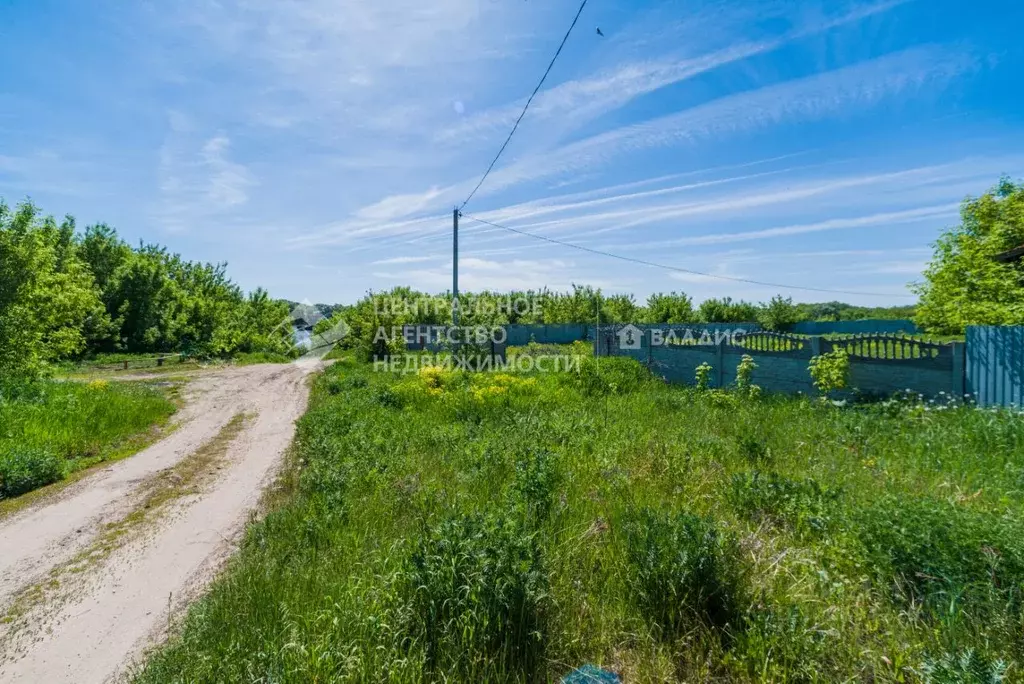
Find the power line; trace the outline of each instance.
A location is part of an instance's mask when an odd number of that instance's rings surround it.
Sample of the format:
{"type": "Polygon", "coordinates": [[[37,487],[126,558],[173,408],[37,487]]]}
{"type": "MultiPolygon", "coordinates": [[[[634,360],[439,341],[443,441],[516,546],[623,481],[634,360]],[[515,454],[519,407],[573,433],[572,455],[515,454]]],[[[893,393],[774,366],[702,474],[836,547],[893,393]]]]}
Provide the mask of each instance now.
{"type": "Polygon", "coordinates": [[[912,295],[903,294],[851,291],[835,289],[789,285],[714,274],[687,269],[620,255],[575,244],[528,232],[491,222],[465,213],[465,217],[477,222],[525,236],[598,255],[647,266],[705,277],[783,289],[863,296],[892,297],[908,297],[912,295]]]}
{"type": "Polygon", "coordinates": [[[544,73],[516,121],[508,136],[476,186],[459,208],[463,209],[474,196],[490,173],[512,138],[525,115],[530,105],[542,86],[565,45],[583,10],[588,0],[583,0],[569,28],[544,73]]]}

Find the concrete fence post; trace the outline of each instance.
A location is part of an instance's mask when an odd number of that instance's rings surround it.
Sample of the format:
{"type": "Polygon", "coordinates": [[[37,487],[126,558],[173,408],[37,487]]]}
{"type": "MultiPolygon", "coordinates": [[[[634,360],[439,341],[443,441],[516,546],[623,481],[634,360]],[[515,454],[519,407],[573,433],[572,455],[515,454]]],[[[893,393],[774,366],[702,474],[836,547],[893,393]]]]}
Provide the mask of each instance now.
{"type": "Polygon", "coordinates": [[[812,357],[816,356],[820,356],[822,353],[822,338],[818,336],[810,337],[810,343],[811,353],[812,357]]]}
{"type": "Polygon", "coordinates": [[[951,390],[953,397],[959,401],[963,400],[966,390],[965,358],[966,354],[966,345],[962,342],[954,342],[952,345],[952,379],[951,390]]]}
{"type": "Polygon", "coordinates": [[[716,377],[716,385],[719,389],[724,387],[724,366],[725,338],[718,340],[716,347],[716,361],[715,365],[716,377]]]}

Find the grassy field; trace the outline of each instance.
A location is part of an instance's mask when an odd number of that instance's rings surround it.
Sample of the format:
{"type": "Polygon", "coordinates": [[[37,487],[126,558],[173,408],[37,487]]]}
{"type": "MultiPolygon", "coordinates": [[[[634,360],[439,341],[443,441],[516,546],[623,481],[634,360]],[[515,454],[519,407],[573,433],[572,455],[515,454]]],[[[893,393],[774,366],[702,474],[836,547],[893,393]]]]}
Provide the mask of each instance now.
{"type": "Polygon", "coordinates": [[[0,501],[13,498],[63,479],[90,466],[134,452],[151,437],[155,428],[165,423],[177,407],[167,391],[136,383],[108,383],[101,380],[87,383],[43,381],[0,391],[0,501]]]}
{"type": "Polygon", "coordinates": [[[275,511],[251,528],[227,572],[185,618],[180,633],[135,675],[136,682],[554,681],[587,662],[619,672],[625,681],[962,682],[1021,681],[1024,658],[1024,519],[1024,420],[1010,413],[895,402],[842,409],[816,401],[664,386],[628,359],[588,360],[579,374],[464,374],[430,370],[405,377],[372,371],[365,365],[339,361],[318,380],[275,511]]]}

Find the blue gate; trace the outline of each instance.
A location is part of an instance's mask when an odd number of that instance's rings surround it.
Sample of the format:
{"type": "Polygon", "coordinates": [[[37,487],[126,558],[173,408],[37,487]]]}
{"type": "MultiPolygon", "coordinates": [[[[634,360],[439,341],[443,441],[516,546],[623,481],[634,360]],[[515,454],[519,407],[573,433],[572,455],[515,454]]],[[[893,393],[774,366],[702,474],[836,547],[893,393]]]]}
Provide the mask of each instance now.
{"type": "Polygon", "coordinates": [[[1024,406],[1024,326],[968,326],[966,337],[966,387],[980,406],[1024,406]]]}

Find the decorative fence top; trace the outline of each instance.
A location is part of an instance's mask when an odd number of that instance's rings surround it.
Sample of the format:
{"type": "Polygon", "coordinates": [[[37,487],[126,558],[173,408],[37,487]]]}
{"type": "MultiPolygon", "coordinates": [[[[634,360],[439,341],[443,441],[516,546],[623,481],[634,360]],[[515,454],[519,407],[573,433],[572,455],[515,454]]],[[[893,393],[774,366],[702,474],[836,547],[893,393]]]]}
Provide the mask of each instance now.
{"type": "Polygon", "coordinates": [[[653,360],[654,350],[661,349],[682,353],[688,350],[736,354],[809,360],[814,357],[840,349],[845,350],[852,360],[894,366],[898,364],[926,369],[945,370],[953,368],[954,343],[940,343],[902,334],[876,334],[829,336],[809,336],[760,330],[726,329],[709,330],[689,327],[663,329],[628,325],[605,327],[599,336],[598,353],[631,352],[635,355],[644,354],[649,362],[653,360]]]}
{"type": "Polygon", "coordinates": [[[809,338],[767,331],[759,331],[744,335],[736,339],[732,346],[740,347],[746,350],[761,352],[798,352],[810,347],[809,338]]]}
{"type": "Polygon", "coordinates": [[[822,335],[839,334],[843,335],[862,334],[881,334],[902,333],[917,334],[922,332],[912,320],[865,319],[863,320],[841,321],[804,321],[794,324],[788,328],[788,332],[804,335],[822,335]]]}
{"type": "Polygon", "coordinates": [[[865,359],[888,360],[938,359],[951,353],[952,344],[927,341],[899,334],[872,334],[868,335],[856,335],[834,339],[822,338],[823,353],[837,349],[845,349],[848,355],[865,359]]]}

